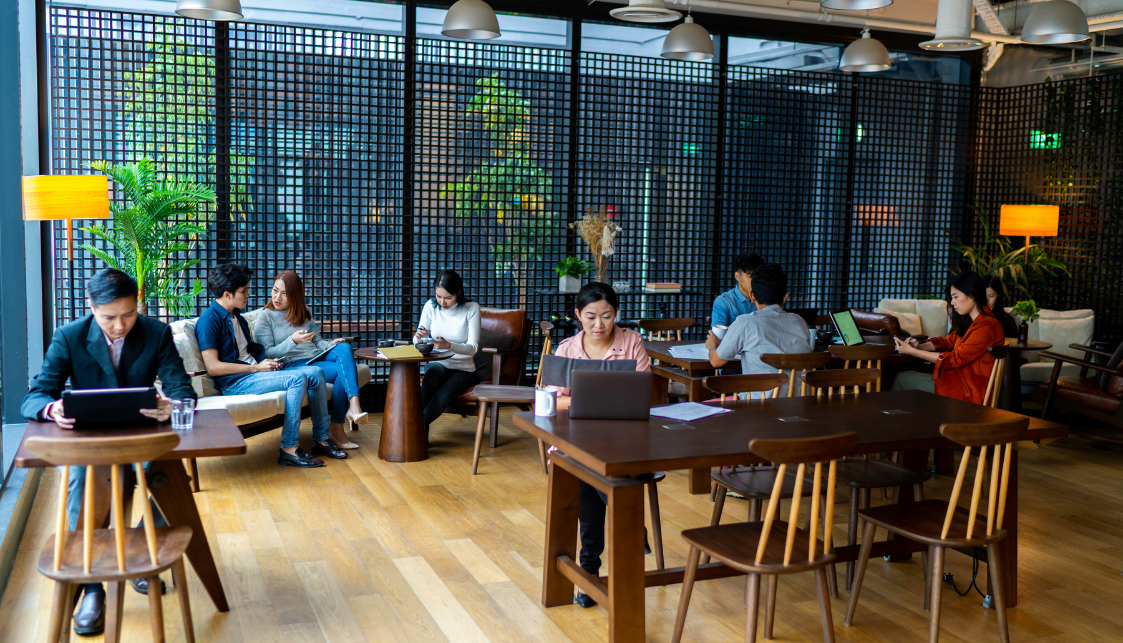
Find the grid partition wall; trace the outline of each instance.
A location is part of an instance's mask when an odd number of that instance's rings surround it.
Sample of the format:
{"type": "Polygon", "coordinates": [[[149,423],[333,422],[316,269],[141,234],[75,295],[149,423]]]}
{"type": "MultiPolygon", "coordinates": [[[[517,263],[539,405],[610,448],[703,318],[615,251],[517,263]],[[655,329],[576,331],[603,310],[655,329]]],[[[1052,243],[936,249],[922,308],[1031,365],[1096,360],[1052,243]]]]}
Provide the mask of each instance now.
{"type": "Polygon", "coordinates": [[[1123,337],[1123,76],[1115,75],[1062,81],[1030,86],[988,90],[982,95],[978,184],[979,206],[992,225],[998,228],[1000,207],[1005,204],[1047,204],[1060,206],[1059,237],[1031,239],[1031,243],[1043,245],[1050,256],[1065,263],[1072,276],[1061,276],[1035,288],[1031,294],[1040,307],[1064,310],[1090,308],[1095,310],[1095,338],[1117,342],[1123,337]]]}
{"type": "MultiPolygon", "coordinates": [[[[90,172],[83,164],[98,159],[126,161],[148,154],[162,171],[215,187],[219,203],[207,212],[209,232],[191,255],[205,259],[191,279],[221,261],[243,261],[259,275],[251,305],[263,305],[273,273],[289,267],[304,276],[314,314],[365,344],[412,330],[438,269],[454,268],[464,276],[470,297],[486,307],[524,307],[534,321],[572,312],[573,297],[559,294],[553,264],[571,254],[588,261],[588,248],[571,227],[589,207],[606,207],[622,229],[607,279],[631,286],[622,296],[624,318],[687,316],[700,320],[691,335],[700,336],[714,296],[732,286],[731,259],[746,249],[783,264],[791,276],[792,305],[826,310],[847,305],[873,307],[882,296],[908,297],[934,292],[952,255],[943,229],[963,230],[969,200],[974,102],[968,87],[827,73],[799,72],[581,51],[580,22],[557,19],[557,33],[569,33],[570,47],[517,46],[238,22],[213,24],[171,17],[53,7],[51,13],[53,173],[90,172]],[[647,296],[641,286],[652,281],[679,281],[684,294],[647,296]]],[[[65,260],[63,231],[55,229],[56,324],[83,314],[81,284],[98,266],[84,250],[65,260]]]]}

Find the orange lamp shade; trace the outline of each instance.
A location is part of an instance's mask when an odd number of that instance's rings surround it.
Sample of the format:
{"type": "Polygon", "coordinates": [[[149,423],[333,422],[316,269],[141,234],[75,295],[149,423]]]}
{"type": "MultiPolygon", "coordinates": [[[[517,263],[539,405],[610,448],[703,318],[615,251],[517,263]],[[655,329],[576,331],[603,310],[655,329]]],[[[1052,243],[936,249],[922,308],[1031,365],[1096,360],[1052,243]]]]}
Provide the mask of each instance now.
{"type": "Polygon", "coordinates": [[[1059,206],[1039,205],[1002,205],[1000,211],[1000,220],[999,233],[1002,235],[1020,237],[1050,237],[1058,235],[1059,225],[1059,206]]]}
{"type": "Polygon", "coordinates": [[[73,251],[71,221],[75,219],[103,219],[110,218],[108,177],[101,175],[40,175],[22,177],[23,219],[27,221],[66,220],[68,258],[73,259],[73,251]]]}

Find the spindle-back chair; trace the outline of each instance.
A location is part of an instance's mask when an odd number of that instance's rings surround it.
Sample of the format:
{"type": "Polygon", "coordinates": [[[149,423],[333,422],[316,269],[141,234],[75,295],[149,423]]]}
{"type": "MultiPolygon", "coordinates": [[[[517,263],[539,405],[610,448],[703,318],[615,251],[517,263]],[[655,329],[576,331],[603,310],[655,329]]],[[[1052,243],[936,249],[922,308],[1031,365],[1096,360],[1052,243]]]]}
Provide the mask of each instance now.
{"type": "MultiPolygon", "coordinates": [[[[808,353],[776,354],[762,354],[759,359],[765,364],[777,369],[782,373],[788,370],[788,386],[787,397],[795,396],[796,371],[800,373],[801,377],[811,371],[825,367],[831,358],[830,354],[823,352],[810,352],[808,353]]],[[[806,386],[801,384],[799,395],[806,395],[806,386]]]]}

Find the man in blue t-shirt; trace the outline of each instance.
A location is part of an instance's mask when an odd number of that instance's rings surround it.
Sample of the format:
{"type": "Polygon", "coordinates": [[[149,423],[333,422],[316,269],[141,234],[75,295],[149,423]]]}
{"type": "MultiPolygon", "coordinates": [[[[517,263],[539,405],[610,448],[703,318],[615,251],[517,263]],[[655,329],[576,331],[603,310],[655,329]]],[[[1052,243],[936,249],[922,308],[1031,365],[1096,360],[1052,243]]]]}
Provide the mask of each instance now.
{"type": "MultiPolygon", "coordinates": [[[[728,327],[740,316],[755,313],[757,309],[750,298],[752,274],[755,269],[764,264],[764,260],[756,252],[746,252],[739,255],[734,262],[734,278],[737,284],[734,288],[719,295],[714,301],[711,316],[711,325],[722,325],[728,327]]],[[[741,374],[740,364],[732,361],[727,367],[720,370],[720,375],[741,374]]]]}
{"type": "Polygon", "coordinates": [[[248,324],[239,312],[248,306],[248,293],[252,269],[238,264],[225,264],[212,269],[208,276],[208,288],[216,299],[196,323],[195,332],[207,372],[224,395],[260,394],[278,391],[286,391],[285,416],[277,464],[308,468],[323,466],[324,462],[318,455],[334,459],[344,459],[349,455],[329,437],[327,398],[327,388],[322,370],[314,365],[286,366],[278,360],[264,359],[264,347],[254,341],[248,324]],[[302,404],[306,393],[309,399],[313,429],[313,443],[310,454],[303,451],[298,443],[302,404]]]}

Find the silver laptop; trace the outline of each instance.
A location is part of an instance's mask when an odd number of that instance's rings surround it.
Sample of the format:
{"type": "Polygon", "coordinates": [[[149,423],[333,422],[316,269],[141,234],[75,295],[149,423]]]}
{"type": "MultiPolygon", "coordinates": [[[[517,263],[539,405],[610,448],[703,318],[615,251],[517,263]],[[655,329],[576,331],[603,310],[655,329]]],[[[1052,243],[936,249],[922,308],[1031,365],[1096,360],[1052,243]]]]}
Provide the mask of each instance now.
{"type": "Polygon", "coordinates": [[[571,400],[569,417],[573,419],[627,420],[649,420],[654,376],[649,372],[632,372],[581,370],[574,370],[570,376],[571,400]]]}

